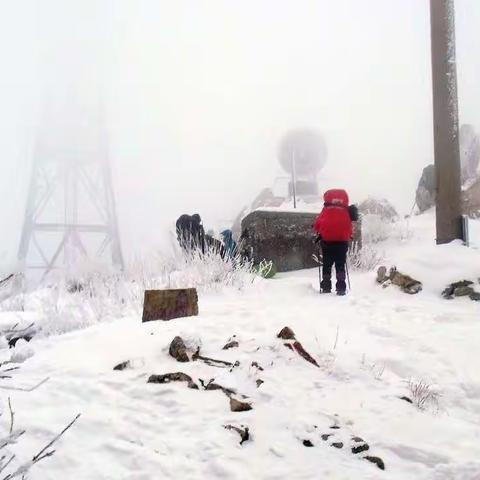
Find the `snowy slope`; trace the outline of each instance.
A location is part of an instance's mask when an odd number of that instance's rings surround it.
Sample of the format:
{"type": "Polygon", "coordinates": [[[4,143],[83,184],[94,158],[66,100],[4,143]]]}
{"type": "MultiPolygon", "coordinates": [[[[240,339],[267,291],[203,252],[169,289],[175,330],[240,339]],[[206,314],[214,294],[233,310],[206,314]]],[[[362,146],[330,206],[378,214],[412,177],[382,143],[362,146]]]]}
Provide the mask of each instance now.
{"type": "MultiPolygon", "coordinates": [[[[390,240],[381,244],[387,263],[425,282],[421,294],[409,297],[392,286],[384,290],[374,282],[374,273],[351,273],[352,290],[346,298],[318,295],[318,271],[312,270],[280,275],[273,280],[260,282],[241,292],[229,288],[220,293],[200,295],[200,317],[141,325],[139,316],[131,314],[58,336],[43,337],[16,348],[28,358],[12,379],[2,380],[1,386],[30,386],[49,376],[49,381],[33,392],[4,391],[3,401],[9,394],[16,413],[15,422],[28,432],[14,449],[19,460],[30,458],[79,412],[82,417],[57,445],[57,454],[31,468],[30,480],[264,479],[399,479],[480,480],[480,304],[466,299],[444,300],[438,295],[447,282],[480,277],[480,250],[457,245],[433,246],[433,217],[425,216],[411,219],[409,240],[390,240]],[[240,413],[231,413],[227,397],[221,392],[193,390],[181,383],[163,385],[147,384],[148,375],[180,371],[187,373],[196,381],[212,379],[247,396],[254,410],[240,413]],[[195,362],[183,364],[168,356],[169,342],[179,334],[191,345],[201,344],[203,355],[241,364],[232,371],[195,362]],[[398,397],[411,395],[407,382],[426,381],[439,396],[422,411],[398,397]],[[314,367],[284,345],[275,335],[288,324],[321,367],[314,367]],[[383,471],[347,450],[351,435],[361,436],[370,446],[369,454],[383,458],[387,470],[383,471]],[[240,446],[237,433],[223,429],[225,424],[248,425],[252,439],[240,446]],[[239,349],[221,350],[232,335],[237,335],[239,349]],[[112,370],[116,364],[131,359],[134,367],[120,372],[112,370]],[[343,450],[330,447],[334,438],[345,443],[343,450]],[[336,436],[324,442],[320,435],[333,432],[336,436]],[[310,440],[315,446],[307,449],[302,441],[310,440]],[[256,361],[264,371],[251,365],[256,361]],[[257,388],[258,378],[265,382],[257,388]]],[[[0,420],[4,433],[10,424],[7,413],[0,420]]],[[[18,313],[2,313],[1,322],[5,322],[18,313]]],[[[29,320],[37,313],[27,313],[29,320]]]]}

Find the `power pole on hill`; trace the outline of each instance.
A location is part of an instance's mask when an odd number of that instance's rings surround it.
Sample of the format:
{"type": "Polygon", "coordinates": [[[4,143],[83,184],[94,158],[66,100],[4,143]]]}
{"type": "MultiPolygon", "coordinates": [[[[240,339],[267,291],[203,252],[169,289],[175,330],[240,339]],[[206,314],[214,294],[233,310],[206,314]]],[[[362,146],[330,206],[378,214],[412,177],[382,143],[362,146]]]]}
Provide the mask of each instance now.
{"type": "Polygon", "coordinates": [[[455,45],[455,23],[454,0],[430,0],[433,98],[434,135],[435,170],[436,178],[436,244],[448,243],[456,239],[462,239],[461,174],[459,138],[457,85],[455,45]]]}

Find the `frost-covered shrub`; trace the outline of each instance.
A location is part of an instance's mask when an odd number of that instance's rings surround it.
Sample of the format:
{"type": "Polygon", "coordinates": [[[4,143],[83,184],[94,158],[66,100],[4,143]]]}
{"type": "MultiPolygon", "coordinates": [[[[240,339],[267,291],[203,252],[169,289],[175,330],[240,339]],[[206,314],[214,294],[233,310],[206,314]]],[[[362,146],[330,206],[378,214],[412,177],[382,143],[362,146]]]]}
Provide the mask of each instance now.
{"type": "Polygon", "coordinates": [[[374,214],[367,214],[362,216],[362,240],[364,244],[375,244],[390,239],[394,239],[403,241],[411,238],[412,233],[407,220],[403,220],[391,221],[374,214]]]}
{"type": "Polygon", "coordinates": [[[362,271],[372,271],[382,263],[384,259],[384,254],[380,250],[376,244],[364,244],[362,248],[360,248],[356,245],[352,245],[348,253],[348,264],[353,270],[362,271]]]}
{"type": "Polygon", "coordinates": [[[439,401],[441,394],[431,385],[422,380],[414,380],[410,379],[408,382],[408,389],[410,393],[410,398],[415,406],[422,411],[430,410],[436,413],[439,411],[439,401]]]}
{"type": "MultiPolygon", "coordinates": [[[[219,291],[227,287],[241,289],[252,284],[256,277],[251,262],[241,260],[239,255],[232,258],[227,257],[223,258],[216,249],[210,249],[204,253],[198,251],[184,252],[178,249],[171,255],[162,255],[154,253],[142,259],[137,257],[123,272],[116,271],[91,263],[80,266],[77,270],[71,269],[63,279],[57,279],[55,283],[50,280],[49,285],[9,299],[0,304],[0,309],[26,313],[29,322],[33,321],[37,330],[36,336],[45,336],[65,333],[90,326],[98,322],[121,317],[130,314],[138,315],[142,308],[145,290],[151,289],[196,287],[200,292],[219,291]]],[[[25,326],[22,318],[19,313],[21,323],[20,328],[25,326]]]]}

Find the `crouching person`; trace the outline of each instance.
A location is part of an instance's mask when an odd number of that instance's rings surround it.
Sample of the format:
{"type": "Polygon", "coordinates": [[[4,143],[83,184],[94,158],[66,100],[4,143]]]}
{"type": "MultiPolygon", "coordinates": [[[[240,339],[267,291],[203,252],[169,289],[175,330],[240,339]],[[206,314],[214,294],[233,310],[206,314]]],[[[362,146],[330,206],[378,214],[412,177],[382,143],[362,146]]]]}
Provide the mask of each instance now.
{"type": "Polygon", "coordinates": [[[324,207],[315,222],[314,227],[321,240],[321,244],[323,264],[322,279],[320,286],[322,293],[330,293],[332,289],[332,268],[335,264],[336,280],[336,291],[337,295],[345,295],[346,291],[346,265],[348,249],[352,234],[352,220],[349,208],[349,199],[346,190],[334,189],[324,193],[324,207]]]}

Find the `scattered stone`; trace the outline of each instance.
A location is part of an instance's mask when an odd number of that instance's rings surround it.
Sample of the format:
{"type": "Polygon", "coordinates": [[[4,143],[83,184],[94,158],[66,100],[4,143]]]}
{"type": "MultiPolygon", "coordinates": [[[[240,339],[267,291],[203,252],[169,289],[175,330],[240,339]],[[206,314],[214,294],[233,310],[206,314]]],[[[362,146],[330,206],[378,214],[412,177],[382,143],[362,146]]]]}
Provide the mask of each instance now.
{"type": "Polygon", "coordinates": [[[331,429],[340,429],[340,426],[338,425],[334,425],[329,428],[331,429]]]}
{"type": "Polygon", "coordinates": [[[198,386],[195,384],[190,376],[184,373],[180,372],[174,372],[176,373],[171,373],[160,375],[151,375],[146,383],[153,383],[164,384],[176,381],[183,382],[187,382],[189,388],[198,390],[198,386]]]}
{"type": "Polygon", "coordinates": [[[242,402],[231,397],[230,400],[230,408],[232,412],[243,412],[252,410],[252,408],[251,404],[246,402],[242,402]]]}
{"type": "Polygon", "coordinates": [[[411,404],[413,404],[413,400],[406,396],[401,396],[403,397],[398,397],[402,400],[407,402],[411,404]]]}
{"type": "Polygon", "coordinates": [[[473,292],[473,293],[469,295],[469,298],[473,301],[480,301],[480,293],[478,292],[473,292]]]}
{"type": "Polygon", "coordinates": [[[442,293],[442,297],[446,299],[452,299],[456,297],[468,296],[471,300],[476,301],[480,301],[480,293],[476,292],[473,286],[474,282],[467,280],[463,280],[461,281],[455,282],[449,285],[444,289],[442,293]]]}
{"type": "Polygon", "coordinates": [[[338,449],[342,449],[344,445],[343,442],[335,442],[331,444],[331,446],[336,448],[338,449]]]}
{"type": "Polygon", "coordinates": [[[264,382],[263,380],[259,379],[257,379],[256,382],[257,388],[261,386],[264,382]]]}
{"type": "Polygon", "coordinates": [[[352,437],[352,441],[356,444],[352,446],[351,450],[353,454],[358,454],[363,452],[369,450],[369,445],[360,437],[352,437]]]}
{"type": "Polygon", "coordinates": [[[370,456],[366,456],[362,458],[364,458],[370,462],[376,464],[379,469],[384,470],[385,470],[385,465],[382,459],[378,457],[370,456]]]}
{"type": "Polygon", "coordinates": [[[292,329],[286,326],[278,333],[277,338],[280,338],[286,340],[296,340],[295,335],[292,329]]]}
{"type": "Polygon", "coordinates": [[[400,273],[395,267],[390,268],[390,274],[389,278],[392,284],[399,286],[403,292],[410,294],[415,294],[419,293],[422,289],[422,283],[418,281],[407,275],[400,273]]]}
{"type": "Polygon", "coordinates": [[[131,368],[131,363],[130,361],[126,361],[116,365],[113,369],[113,370],[118,371],[122,371],[126,369],[131,368]]]}
{"type": "Polygon", "coordinates": [[[301,343],[297,341],[296,340],[293,344],[293,348],[297,351],[298,354],[308,362],[316,366],[316,367],[320,367],[319,366],[316,360],[306,351],[301,343]]]}
{"type": "Polygon", "coordinates": [[[303,442],[302,442],[305,447],[314,447],[314,444],[309,440],[303,440],[303,442]]]}
{"type": "Polygon", "coordinates": [[[389,286],[391,284],[398,286],[404,292],[410,294],[416,294],[420,292],[423,287],[421,282],[407,275],[403,274],[396,269],[396,267],[392,267],[389,272],[389,275],[386,274],[387,270],[385,266],[381,266],[377,271],[377,275],[376,282],[382,284],[384,288],[389,286]]]}
{"type": "Polygon", "coordinates": [[[376,279],[377,283],[382,284],[388,280],[389,278],[387,274],[387,268],[384,266],[380,266],[377,271],[377,277],[376,279]]]}
{"type": "Polygon", "coordinates": [[[472,287],[464,286],[463,287],[459,287],[455,288],[453,293],[455,297],[468,296],[469,296],[475,293],[474,289],[472,287]]]}
{"type": "Polygon", "coordinates": [[[322,434],[321,436],[322,440],[326,441],[333,435],[331,434],[322,434]]]}
{"type": "Polygon", "coordinates": [[[250,439],[249,428],[242,425],[241,427],[237,427],[232,425],[224,425],[224,428],[228,430],[232,430],[237,432],[240,436],[241,438],[240,445],[243,445],[242,444],[250,439]]]}
{"type": "Polygon", "coordinates": [[[294,340],[293,344],[289,343],[285,343],[284,345],[291,350],[295,350],[298,354],[308,362],[318,367],[319,366],[315,359],[306,351],[301,343],[297,341],[294,333],[292,329],[288,327],[284,327],[278,334],[277,337],[286,340],[294,340]]]}
{"type": "Polygon", "coordinates": [[[228,343],[223,347],[223,350],[227,350],[233,348],[238,348],[239,346],[239,342],[237,341],[232,341],[228,343]]]}
{"type": "Polygon", "coordinates": [[[9,339],[8,338],[8,342],[9,348],[14,348],[16,347],[16,343],[20,340],[26,340],[24,341],[29,342],[32,340],[33,336],[28,335],[25,335],[21,336],[16,336],[9,339]]]}
{"type": "Polygon", "coordinates": [[[190,360],[187,354],[187,348],[182,338],[177,335],[172,341],[169,348],[169,354],[179,362],[189,362],[190,360]]]}
{"type": "Polygon", "coordinates": [[[143,322],[162,320],[166,321],[171,319],[180,318],[198,315],[198,295],[196,289],[191,288],[188,289],[146,290],[144,299],[143,322]]]}
{"type": "Polygon", "coordinates": [[[260,371],[264,371],[264,368],[260,366],[257,362],[252,362],[251,366],[256,368],[260,371]]]}

